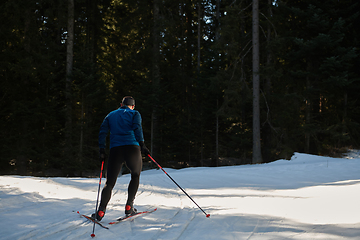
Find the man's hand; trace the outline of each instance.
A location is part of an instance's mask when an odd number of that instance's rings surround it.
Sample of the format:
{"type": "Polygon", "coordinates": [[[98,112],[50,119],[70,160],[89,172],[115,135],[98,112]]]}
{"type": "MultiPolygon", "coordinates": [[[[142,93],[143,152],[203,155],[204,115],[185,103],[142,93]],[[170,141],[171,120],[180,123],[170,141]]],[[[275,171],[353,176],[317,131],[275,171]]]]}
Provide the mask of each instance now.
{"type": "Polygon", "coordinates": [[[104,148],[100,148],[99,152],[100,162],[106,161],[105,160],[106,156],[105,149],[104,148]]]}
{"type": "Polygon", "coordinates": [[[141,152],[147,156],[147,155],[151,154],[148,148],[145,146],[144,141],[140,141],[139,143],[141,150],[141,152]]]}

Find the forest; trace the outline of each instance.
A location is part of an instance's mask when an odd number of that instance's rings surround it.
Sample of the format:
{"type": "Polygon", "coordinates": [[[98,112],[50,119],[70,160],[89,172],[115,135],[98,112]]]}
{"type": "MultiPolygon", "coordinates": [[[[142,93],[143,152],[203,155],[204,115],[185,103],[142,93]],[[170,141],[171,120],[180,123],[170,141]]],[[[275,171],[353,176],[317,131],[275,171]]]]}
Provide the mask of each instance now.
{"type": "MultiPolygon", "coordinates": [[[[99,171],[99,157],[98,136],[100,124],[109,112],[118,108],[124,96],[133,96],[136,101],[135,109],[141,113],[145,142],[155,159],[164,167],[180,168],[198,166],[215,166],[265,163],[280,159],[289,159],[294,152],[333,156],[347,148],[360,148],[360,2],[356,0],[267,0],[73,0],[5,0],[0,2],[0,55],[0,174],[12,174],[42,176],[95,176],[99,171]],[[259,116],[254,110],[254,99],[258,99],[259,116]],[[254,144],[254,135],[258,130],[259,144],[254,144]],[[254,70],[257,61],[259,68],[254,70]],[[253,54],[258,48],[258,55],[253,54]]],[[[144,155],[144,168],[154,167],[144,155]]]]}

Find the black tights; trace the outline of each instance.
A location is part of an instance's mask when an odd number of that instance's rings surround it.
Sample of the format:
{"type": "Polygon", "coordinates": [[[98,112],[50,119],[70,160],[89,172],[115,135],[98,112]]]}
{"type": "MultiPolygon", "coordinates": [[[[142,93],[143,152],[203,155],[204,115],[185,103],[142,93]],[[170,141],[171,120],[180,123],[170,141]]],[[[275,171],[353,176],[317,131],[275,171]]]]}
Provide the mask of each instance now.
{"type": "Polygon", "coordinates": [[[102,191],[101,200],[99,210],[105,211],[108,203],[110,201],[112,190],[114,187],[118,176],[121,170],[122,166],[124,162],[131,173],[131,179],[128,188],[128,195],[127,204],[133,204],[134,199],[138,189],[141,170],[142,170],[142,161],[141,154],[139,146],[131,145],[126,146],[122,146],[111,148],[110,151],[107,170],[107,176],[106,183],[102,191]]]}

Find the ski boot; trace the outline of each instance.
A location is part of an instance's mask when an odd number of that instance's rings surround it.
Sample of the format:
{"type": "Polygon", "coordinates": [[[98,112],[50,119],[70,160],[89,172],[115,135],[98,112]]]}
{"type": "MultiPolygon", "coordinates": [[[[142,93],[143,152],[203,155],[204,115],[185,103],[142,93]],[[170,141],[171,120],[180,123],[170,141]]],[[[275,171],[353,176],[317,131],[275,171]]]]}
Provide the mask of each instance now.
{"type": "Polygon", "coordinates": [[[133,204],[128,204],[130,203],[126,204],[125,209],[125,214],[126,216],[135,215],[137,213],[137,209],[133,207],[133,204]]]}
{"type": "Polygon", "coordinates": [[[105,214],[105,210],[98,210],[97,212],[92,214],[91,217],[96,220],[99,221],[101,221],[105,214]]]}

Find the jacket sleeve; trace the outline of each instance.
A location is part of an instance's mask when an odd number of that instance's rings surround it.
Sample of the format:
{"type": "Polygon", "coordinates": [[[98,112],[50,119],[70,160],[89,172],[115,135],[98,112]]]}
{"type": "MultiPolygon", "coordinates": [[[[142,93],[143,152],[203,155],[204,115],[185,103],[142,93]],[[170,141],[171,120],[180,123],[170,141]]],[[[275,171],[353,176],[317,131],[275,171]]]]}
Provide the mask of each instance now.
{"type": "Polygon", "coordinates": [[[108,135],[109,129],[109,124],[108,119],[106,116],[102,123],[100,127],[99,136],[98,143],[99,141],[99,148],[105,148],[106,146],[106,136],[108,135]]]}
{"type": "Polygon", "coordinates": [[[142,126],[142,119],[140,113],[136,111],[136,112],[133,119],[133,129],[135,136],[135,138],[137,142],[144,141],[142,126]]]}

